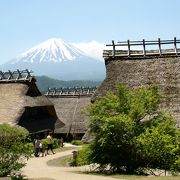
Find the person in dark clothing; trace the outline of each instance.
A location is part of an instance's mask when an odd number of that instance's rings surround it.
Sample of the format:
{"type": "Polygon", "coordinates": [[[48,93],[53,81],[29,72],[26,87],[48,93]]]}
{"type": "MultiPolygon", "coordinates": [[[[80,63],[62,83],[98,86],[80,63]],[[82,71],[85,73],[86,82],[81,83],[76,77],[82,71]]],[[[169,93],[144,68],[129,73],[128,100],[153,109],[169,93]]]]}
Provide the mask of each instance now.
{"type": "Polygon", "coordinates": [[[35,140],[34,138],[34,153],[35,157],[39,157],[40,143],[40,141],[39,136],[36,136],[35,140]]]}

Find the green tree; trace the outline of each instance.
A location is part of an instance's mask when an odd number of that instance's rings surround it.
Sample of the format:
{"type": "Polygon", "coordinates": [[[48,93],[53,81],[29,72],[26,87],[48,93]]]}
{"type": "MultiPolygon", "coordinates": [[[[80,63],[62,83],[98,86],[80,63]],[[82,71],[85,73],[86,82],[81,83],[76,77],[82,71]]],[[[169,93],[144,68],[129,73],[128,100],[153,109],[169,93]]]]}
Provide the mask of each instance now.
{"type": "Polygon", "coordinates": [[[26,139],[28,136],[28,132],[22,128],[17,127],[13,127],[7,124],[1,124],[0,127],[0,177],[4,177],[11,174],[12,173],[18,172],[24,165],[25,167],[25,161],[24,163],[25,158],[24,157],[28,158],[30,156],[31,152],[31,148],[28,147],[26,143],[26,139]]]}
{"type": "Polygon", "coordinates": [[[138,169],[147,168],[156,168],[170,170],[174,168],[174,170],[179,168],[178,160],[179,154],[179,131],[174,125],[172,117],[158,111],[157,109],[160,101],[160,97],[157,86],[152,86],[148,88],[141,87],[136,89],[131,90],[122,84],[118,84],[115,92],[108,92],[107,95],[99,99],[87,109],[90,119],[90,130],[93,134],[94,138],[90,146],[86,157],[90,163],[97,163],[100,165],[100,169],[105,170],[108,166],[112,172],[118,172],[135,173],[138,169]]]}

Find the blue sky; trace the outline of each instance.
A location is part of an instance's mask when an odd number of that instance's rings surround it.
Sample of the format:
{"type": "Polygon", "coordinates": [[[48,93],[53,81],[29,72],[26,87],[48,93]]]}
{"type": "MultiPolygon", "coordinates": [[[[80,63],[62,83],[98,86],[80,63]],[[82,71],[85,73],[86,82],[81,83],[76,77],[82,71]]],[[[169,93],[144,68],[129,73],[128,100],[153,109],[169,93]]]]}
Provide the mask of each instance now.
{"type": "Polygon", "coordinates": [[[117,41],[130,39],[133,40],[140,40],[144,38],[149,40],[153,40],[159,37],[162,39],[171,39],[176,36],[180,40],[180,0],[0,0],[0,64],[13,58],[20,53],[50,38],[61,38],[68,42],[86,42],[94,40],[105,44],[109,43],[113,39],[117,41]]]}

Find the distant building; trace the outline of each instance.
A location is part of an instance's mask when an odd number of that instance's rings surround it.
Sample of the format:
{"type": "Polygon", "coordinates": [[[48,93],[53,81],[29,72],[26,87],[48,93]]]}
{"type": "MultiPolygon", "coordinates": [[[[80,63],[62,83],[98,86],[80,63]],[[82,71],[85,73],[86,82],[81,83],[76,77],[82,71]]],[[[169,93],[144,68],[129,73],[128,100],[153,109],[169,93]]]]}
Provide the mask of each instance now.
{"type": "Polygon", "coordinates": [[[83,111],[91,102],[91,97],[92,95],[95,91],[96,87],[92,88],[88,87],[87,88],[83,88],[83,87],[79,88],[75,87],[77,88],[53,88],[49,89],[47,93],[45,94],[48,98],[54,105],[58,116],[65,125],[65,126],[56,129],[55,132],[57,134],[62,134],[60,135],[64,137],[69,139],[76,138],[81,139],[87,130],[88,128],[88,121],[87,117],[83,111]]]}

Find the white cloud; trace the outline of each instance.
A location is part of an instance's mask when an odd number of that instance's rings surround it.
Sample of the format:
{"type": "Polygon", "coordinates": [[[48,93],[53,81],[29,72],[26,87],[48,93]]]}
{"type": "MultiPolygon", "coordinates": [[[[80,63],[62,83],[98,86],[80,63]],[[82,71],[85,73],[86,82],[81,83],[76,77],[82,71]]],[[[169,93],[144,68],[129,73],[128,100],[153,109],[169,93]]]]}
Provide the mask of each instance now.
{"type": "Polygon", "coordinates": [[[105,45],[93,40],[94,41],[88,42],[74,43],[70,43],[72,44],[83,51],[90,56],[94,58],[99,60],[104,61],[102,55],[103,57],[103,49],[105,49],[105,45]]]}

